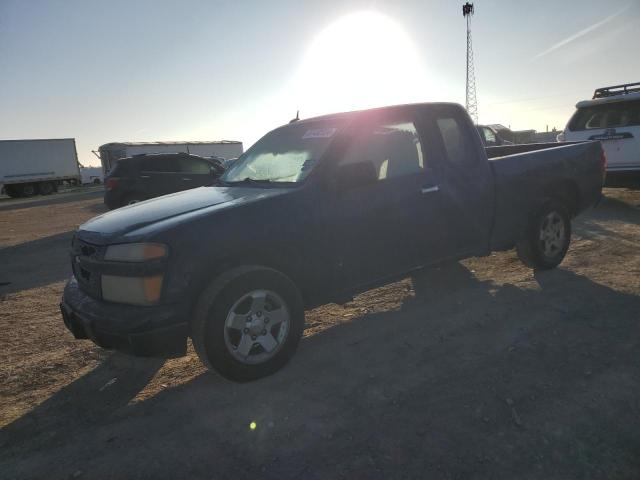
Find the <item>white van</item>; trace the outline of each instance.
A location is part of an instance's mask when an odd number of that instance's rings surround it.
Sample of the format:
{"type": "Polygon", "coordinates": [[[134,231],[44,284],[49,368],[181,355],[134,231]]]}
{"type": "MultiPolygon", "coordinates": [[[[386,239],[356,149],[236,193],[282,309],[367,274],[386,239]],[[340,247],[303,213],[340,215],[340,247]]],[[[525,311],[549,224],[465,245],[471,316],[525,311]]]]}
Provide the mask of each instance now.
{"type": "Polygon", "coordinates": [[[601,140],[608,162],[607,173],[640,173],[640,83],[636,83],[600,88],[596,89],[592,100],[581,101],[576,104],[576,111],[569,121],[563,133],[558,136],[558,141],[570,141],[601,140]]]}

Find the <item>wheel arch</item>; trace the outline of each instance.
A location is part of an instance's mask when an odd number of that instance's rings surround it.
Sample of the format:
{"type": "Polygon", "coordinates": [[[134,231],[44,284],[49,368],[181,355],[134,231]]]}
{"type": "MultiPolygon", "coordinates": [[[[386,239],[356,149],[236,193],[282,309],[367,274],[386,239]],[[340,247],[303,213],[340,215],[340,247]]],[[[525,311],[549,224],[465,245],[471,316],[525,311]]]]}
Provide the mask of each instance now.
{"type": "Polygon", "coordinates": [[[553,183],[546,188],[544,192],[544,197],[546,201],[553,200],[560,202],[565,206],[571,218],[575,217],[579,211],[581,203],[581,198],[580,189],[575,181],[567,179],[564,179],[553,183]]]}
{"type": "Polygon", "coordinates": [[[199,297],[210,287],[210,294],[217,294],[232,280],[251,271],[262,270],[269,270],[274,271],[286,277],[297,289],[305,306],[307,302],[308,293],[306,294],[300,275],[290,262],[284,261],[281,255],[264,253],[260,254],[232,256],[224,262],[214,265],[210,262],[201,268],[193,278],[187,288],[190,293],[189,304],[189,318],[193,319],[199,297]]]}

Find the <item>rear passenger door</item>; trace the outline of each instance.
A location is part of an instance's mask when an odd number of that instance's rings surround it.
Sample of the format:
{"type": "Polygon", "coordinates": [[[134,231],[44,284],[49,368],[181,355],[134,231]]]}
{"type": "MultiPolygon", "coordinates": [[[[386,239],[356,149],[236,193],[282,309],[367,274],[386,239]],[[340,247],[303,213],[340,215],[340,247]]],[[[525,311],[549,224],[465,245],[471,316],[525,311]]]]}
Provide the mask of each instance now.
{"type": "Polygon", "coordinates": [[[591,140],[601,140],[607,156],[608,168],[612,171],[638,169],[640,165],[640,100],[609,104],[605,112],[603,121],[605,129],[601,135],[593,135],[588,138],[591,140]]]}
{"type": "Polygon", "coordinates": [[[180,158],[181,184],[180,190],[189,189],[212,184],[216,177],[213,167],[209,162],[194,156],[185,156],[180,158]]]}
{"type": "Polygon", "coordinates": [[[182,181],[182,177],[181,166],[179,161],[180,157],[176,155],[169,156],[157,155],[150,155],[142,160],[142,166],[140,175],[141,183],[145,195],[150,198],[159,196],[183,190],[185,182],[182,181]]]}
{"type": "Polygon", "coordinates": [[[568,140],[593,140],[601,142],[607,157],[608,171],[612,172],[618,170],[622,171],[640,168],[640,100],[627,100],[625,101],[596,104],[580,107],[569,122],[568,130],[565,134],[568,140]]]}
{"type": "Polygon", "coordinates": [[[448,258],[486,253],[492,227],[494,203],[494,185],[493,174],[478,135],[465,112],[461,109],[445,106],[440,107],[434,106],[429,111],[429,127],[427,131],[435,148],[432,153],[438,180],[438,187],[442,211],[446,219],[446,227],[442,230],[448,258]]]}

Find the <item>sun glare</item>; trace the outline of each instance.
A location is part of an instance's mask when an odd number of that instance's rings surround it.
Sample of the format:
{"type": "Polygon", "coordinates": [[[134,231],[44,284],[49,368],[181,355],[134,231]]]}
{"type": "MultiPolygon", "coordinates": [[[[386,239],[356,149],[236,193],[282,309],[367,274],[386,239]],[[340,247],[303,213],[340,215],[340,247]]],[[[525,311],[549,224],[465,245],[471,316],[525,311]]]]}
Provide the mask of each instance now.
{"type": "Polygon", "coordinates": [[[425,100],[428,96],[429,86],[420,57],[410,38],[396,22],[378,12],[359,12],[344,17],[327,26],[315,39],[308,51],[295,81],[294,91],[299,108],[307,114],[349,110],[376,106],[425,100]]]}
{"type": "Polygon", "coordinates": [[[301,119],[323,114],[397,104],[426,101],[449,101],[455,99],[446,80],[435,74],[428,67],[428,60],[421,55],[410,37],[396,21],[376,11],[364,11],[351,14],[338,19],[324,28],[313,38],[299,65],[289,80],[278,90],[271,92],[261,92],[260,98],[225,113],[224,122],[204,125],[201,131],[208,132],[214,129],[219,132],[242,130],[249,146],[267,131],[292,119],[299,109],[301,119]]]}

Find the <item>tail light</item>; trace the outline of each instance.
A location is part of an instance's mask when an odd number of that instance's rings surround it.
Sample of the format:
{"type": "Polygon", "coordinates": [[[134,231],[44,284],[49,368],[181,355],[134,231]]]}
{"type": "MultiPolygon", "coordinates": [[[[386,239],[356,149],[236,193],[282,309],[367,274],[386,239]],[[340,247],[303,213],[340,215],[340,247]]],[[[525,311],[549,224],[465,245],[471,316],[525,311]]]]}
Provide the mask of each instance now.
{"type": "Polygon", "coordinates": [[[114,177],[110,177],[112,178],[107,178],[106,183],[105,181],[105,186],[107,190],[111,190],[117,187],[119,178],[114,177]]]}
{"type": "Polygon", "coordinates": [[[605,179],[606,175],[607,163],[607,158],[603,148],[602,150],[601,148],[600,164],[601,172],[602,172],[603,184],[604,184],[605,179]]]}

